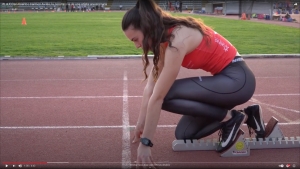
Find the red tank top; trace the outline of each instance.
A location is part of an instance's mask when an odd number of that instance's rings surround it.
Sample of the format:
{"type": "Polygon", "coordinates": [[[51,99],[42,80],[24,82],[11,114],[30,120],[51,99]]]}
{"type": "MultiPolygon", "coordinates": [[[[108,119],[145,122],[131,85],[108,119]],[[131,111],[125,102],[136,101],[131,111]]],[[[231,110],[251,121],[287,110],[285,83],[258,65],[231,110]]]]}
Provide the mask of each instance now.
{"type": "MultiPolygon", "coordinates": [[[[219,73],[224,68],[232,61],[235,56],[237,52],[236,48],[227,40],[222,36],[213,30],[209,28],[209,32],[211,39],[210,38],[211,42],[210,45],[206,43],[206,39],[210,37],[204,36],[202,40],[198,47],[191,52],[186,55],[185,55],[184,59],[182,63],[182,66],[189,69],[202,69],[214,75],[215,74],[219,73]]],[[[172,32],[174,28],[172,28],[168,30],[170,34],[172,32]]],[[[168,45],[167,41],[165,45],[168,45]]]]}

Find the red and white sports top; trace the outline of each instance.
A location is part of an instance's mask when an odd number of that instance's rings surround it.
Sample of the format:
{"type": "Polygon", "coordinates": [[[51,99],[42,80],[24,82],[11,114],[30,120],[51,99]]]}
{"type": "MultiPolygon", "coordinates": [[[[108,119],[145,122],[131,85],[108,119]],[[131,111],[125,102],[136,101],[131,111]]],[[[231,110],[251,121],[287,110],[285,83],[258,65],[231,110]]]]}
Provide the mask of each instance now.
{"type": "MultiPolygon", "coordinates": [[[[210,45],[206,43],[206,39],[210,37],[204,36],[201,42],[196,49],[186,55],[185,55],[184,59],[182,63],[182,66],[189,69],[202,69],[213,74],[213,75],[218,73],[230,63],[236,55],[237,51],[237,49],[227,40],[222,36],[210,28],[208,32],[211,36],[211,41],[210,45]]],[[[168,30],[170,34],[172,32],[174,28],[172,28],[168,30]]],[[[169,45],[167,41],[165,45],[169,45]]]]}

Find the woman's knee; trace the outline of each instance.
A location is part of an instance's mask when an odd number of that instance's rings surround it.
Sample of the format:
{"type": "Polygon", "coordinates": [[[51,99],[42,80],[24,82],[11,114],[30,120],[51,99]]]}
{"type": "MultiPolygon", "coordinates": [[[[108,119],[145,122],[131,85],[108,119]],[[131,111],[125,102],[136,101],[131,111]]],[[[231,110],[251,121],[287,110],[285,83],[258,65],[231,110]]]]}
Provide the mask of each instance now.
{"type": "Polygon", "coordinates": [[[205,126],[211,123],[211,120],[207,118],[201,117],[196,117],[192,116],[184,115],[180,120],[175,130],[175,138],[178,139],[196,139],[195,137],[198,132],[202,130],[205,126]]]}
{"type": "Polygon", "coordinates": [[[188,126],[177,126],[175,132],[175,137],[177,140],[190,139],[200,139],[212,134],[218,130],[222,127],[223,123],[216,121],[208,120],[208,119],[203,123],[201,124],[196,127],[188,126]]]}

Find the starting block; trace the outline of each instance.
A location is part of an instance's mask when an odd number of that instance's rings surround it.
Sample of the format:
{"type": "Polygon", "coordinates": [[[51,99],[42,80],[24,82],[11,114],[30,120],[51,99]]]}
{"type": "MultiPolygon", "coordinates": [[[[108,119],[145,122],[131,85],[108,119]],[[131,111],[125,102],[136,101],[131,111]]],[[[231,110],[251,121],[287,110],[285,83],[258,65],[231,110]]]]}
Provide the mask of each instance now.
{"type": "MultiPolygon", "coordinates": [[[[267,124],[265,130],[266,134],[265,135],[265,139],[261,138],[255,139],[257,138],[244,138],[244,131],[240,129],[237,134],[236,138],[233,145],[226,150],[220,153],[221,157],[250,156],[250,149],[266,149],[289,148],[300,148],[300,136],[294,137],[284,137],[284,136],[278,125],[278,120],[274,117],[272,117],[267,124]]],[[[217,139],[205,139],[207,140],[201,139],[198,140],[196,139],[188,140],[174,140],[172,143],[172,147],[173,151],[188,151],[211,150],[216,150],[217,146],[219,143],[217,139]]]]}

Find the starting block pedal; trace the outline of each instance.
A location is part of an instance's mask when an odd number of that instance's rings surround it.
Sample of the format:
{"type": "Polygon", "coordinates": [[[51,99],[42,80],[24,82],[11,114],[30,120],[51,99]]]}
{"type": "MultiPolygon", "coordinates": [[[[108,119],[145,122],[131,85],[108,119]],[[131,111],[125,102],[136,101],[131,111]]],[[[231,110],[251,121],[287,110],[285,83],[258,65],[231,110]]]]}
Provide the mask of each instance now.
{"type": "MultiPolygon", "coordinates": [[[[194,140],[174,140],[172,143],[172,147],[174,151],[188,151],[207,150],[216,150],[217,147],[219,143],[216,138],[212,140],[208,139],[206,140],[202,139],[198,140],[196,139],[192,139],[194,140]]],[[[237,134],[236,138],[233,145],[226,150],[220,153],[220,156],[224,157],[239,156],[249,156],[250,154],[250,150],[244,139],[244,131],[240,129],[237,134]]]]}
{"type": "Polygon", "coordinates": [[[223,157],[243,156],[250,156],[250,149],[248,145],[246,144],[244,136],[244,131],[241,129],[239,129],[239,130],[236,137],[234,141],[234,144],[226,150],[220,153],[220,156],[223,157]]]}
{"type": "Polygon", "coordinates": [[[267,124],[267,125],[265,129],[266,134],[265,135],[265,140],[263,140],[263,138],[254,139],[246,138],[246,141],[247,145],[251,147],[251,149],[266,149],[275,148],[273,149],[280,148],[299,148],[300,146],[300,138],[298,135],[295,139],[295,137],[285,137],[282,132],[278,125],[278,120],[274,117],[272,115],[272,117],[267,124]]]}
{"type": "MultiPolygon", "coordinates": [[[[243,130],[239,130],[236,138],[233,145],[226,150],[220,153],[221,157],[250,156],[250,149],[256,149],[291,148],[300,148],[300,136],[294,137],[289,138],[284,136],[278,125],[278,120],[274,117],[272,117],[267,124],[265,131],[266,131],[265,139],[261,138],[255,139],[257,138],[244,138],[244,134],[243,130]]],[[[189,140],[174,140],[172,143],[172,147],[173,151],[188,151],[211,150],[216,150],[218,143],[217,139],[210,140],[212,139],[203,140],[205,139],[191,139],[189,140]]]]}

